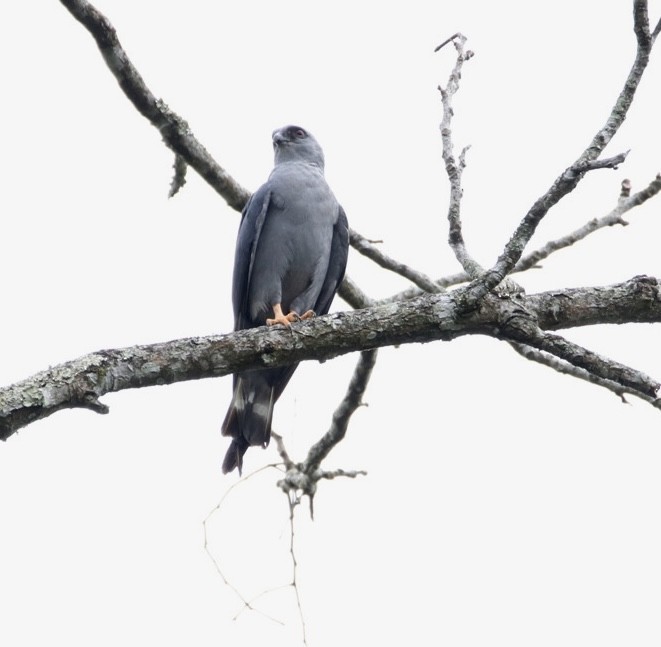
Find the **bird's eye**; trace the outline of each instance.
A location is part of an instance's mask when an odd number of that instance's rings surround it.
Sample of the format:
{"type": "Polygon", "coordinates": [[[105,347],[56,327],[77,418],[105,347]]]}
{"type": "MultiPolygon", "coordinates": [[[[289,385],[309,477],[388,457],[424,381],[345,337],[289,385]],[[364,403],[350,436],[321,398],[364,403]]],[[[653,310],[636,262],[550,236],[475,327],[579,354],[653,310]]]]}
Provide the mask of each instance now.
{"type": "Polygon", "coordinates": [[[295,131],[295,135],[300,138],[305,137],[307,133],[303,130],[304,129],[299,128],[295,131]]]}

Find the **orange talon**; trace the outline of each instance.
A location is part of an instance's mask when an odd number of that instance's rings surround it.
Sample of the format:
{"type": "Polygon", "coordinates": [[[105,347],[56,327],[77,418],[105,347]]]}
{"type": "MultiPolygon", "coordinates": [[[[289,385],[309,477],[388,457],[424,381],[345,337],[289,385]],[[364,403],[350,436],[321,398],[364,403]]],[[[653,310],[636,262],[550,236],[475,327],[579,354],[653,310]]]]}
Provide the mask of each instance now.
{"type": "Polygon", "coordinates": [[[271,326],[277,324],[281,324],[289,327],[291,323],[299,320],[300,318],[298,314],[294,312],[284,315],[281,308],[281,304],[275,304],[273,307],[274,314],[274,318],[270,319],[266,319],[266,325],[271,326]]]}

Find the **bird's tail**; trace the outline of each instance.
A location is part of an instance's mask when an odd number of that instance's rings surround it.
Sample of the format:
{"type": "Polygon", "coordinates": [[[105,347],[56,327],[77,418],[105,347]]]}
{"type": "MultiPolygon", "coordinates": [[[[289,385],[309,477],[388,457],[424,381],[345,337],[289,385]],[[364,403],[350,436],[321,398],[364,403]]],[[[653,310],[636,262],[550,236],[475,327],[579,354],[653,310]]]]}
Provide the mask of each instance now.
{"type": "Polygon", "coordinates": [[[231,472],[238,467],[239,475],[242,473],[242,468],[243,456],[248,449],[249,445],[241,435],[240,437],[233,439],[227,451],[222,464],[222,471],[224,475],[231,472]]]}
{"type": "Polygon", "coordinates": [[[233,438],[222,465],[222,473],[229,473],[237,467],[241,475],[243,457],[249,446],[259,446],[266,447],[270,440],[274,399],[274,389],[266,380],[260,379],[257,373],[249,376],[237,376],[235,380],[233,398],[222,426],[222,434],[233,438]]]}

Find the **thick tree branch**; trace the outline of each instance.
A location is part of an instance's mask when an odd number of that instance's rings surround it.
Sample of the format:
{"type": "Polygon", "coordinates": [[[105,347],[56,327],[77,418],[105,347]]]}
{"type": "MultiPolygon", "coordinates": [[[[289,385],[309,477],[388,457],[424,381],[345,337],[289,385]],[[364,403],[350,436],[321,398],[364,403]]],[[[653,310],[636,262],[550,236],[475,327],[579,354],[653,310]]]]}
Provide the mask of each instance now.
{"type": "MultiPolygon", "coordinates": [[[[661,322],[661,285],[655,277],[636,277],[624,283],[600,288],[577,288],[506,299],[489,296],[472,312],[463,314],[461,290],[448,294],[426,295],[395,304],[378,305],[357,311],[336,313],[296,324],[289,329],[263,327],[219,336],[183,339],[159,344],[96,352],[53,368],[0,390],[0,438],[5,439],[21,427],[65,408],[93,406],[96,411],[106,410],[99,400],[104,394],[122,390],[225,375],[253,368],[274,367],[312,359],[326,359],[348,353],[390,345],[446,340],[469,334],[482,334],[537,346],[535,339],[514,339],[511,322],[527,317],[542,331],[603,323],[661,322]]],[[[644,391],[648,394],[655,384],[648,382],[644,391]]]]}

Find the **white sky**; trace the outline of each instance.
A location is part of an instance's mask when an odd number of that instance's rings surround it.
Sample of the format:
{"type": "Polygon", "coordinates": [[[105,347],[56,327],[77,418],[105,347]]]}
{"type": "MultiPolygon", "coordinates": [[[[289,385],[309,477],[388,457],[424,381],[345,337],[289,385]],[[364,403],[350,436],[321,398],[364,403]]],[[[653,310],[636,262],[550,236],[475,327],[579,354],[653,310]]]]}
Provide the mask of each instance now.
{"type": "MultiPolygon", "coordinates": [[[[368,470],[368,477],[320,485],[314,523],[299,509],[297,531],[300,586],[310,644],[531,645],[659,645],[661,590],[661,416],[641,401],[625,406],[609,393],[526,362],[496,340],[467,338],[455,342],[383,350],[363,407],[326,466],[368,470]]],[[[452,47],[433,56],[433,47],[459,29],[477,55],[467,64],[456,104],[455,145],[472,144],[465,176],[464,226],[471,252],[486,265],[493,261],[528,206],[577,155],[604,121],[634,57],[630,1],[485,2],[317,3],[288,0],[233,3],[98,0],[150,88],[184,118],[218,161],[249,189],[257,188],[272,167],[270,132],[285,123],[298,123],[313,131],[326,151],[328,178],[358,232],[384,240],[384,251],[436,277],[459,269],[445,242],[447,187],[440,158],[438,82],[444,83],[453,61],[452,47]]],[[[0,338],[0,385],[94,350],[229,331],[232,256],[238,218],[192,171],[182,195],[166,200],[173,159],[156,132],[125,99],[87,33],[57,1],[0,5],[0,53],[3,62],[2,225],[3,326],[0,338]]],[[[0,447],[0,642],[4,645],[295,645],[301,639],[298,615],[290,588],[261,598],[256,606],[284,621],[284,627],[249,611],[232,621],[241,603],[223,583],[203,549],[202,521],[236,478],[219,473],[227,442],[218,431],[230,397],[230,378],[107,395],[110,416],[68,410],[28,427],[0,447]]],[[[209,526],[210,549],[247,598],[289,581],[287,506],[272,470],[235,489],[209,526]]],[[[661,170],[659,129],[661,52],[656,51],[629,118],[608,152],[632,151],[624,168],[592,174],[544,221],[534,242],[540,244],[612,209],[625,176],[640,190],[661,170]]],[[[518,279],[529,291],[613,283],[644,273],[660,276],[661,201],[657,200],[629,214],[630,227],[605,230],[518,279]]],[[[346,386],[356,358],[302,366],[277,407],[274,423],[297,458],[325,430],[346,386]]],[[[619,326],[570,331],[568,337],[661,379],[657,326],[619,326]]],[[[352,254],[348,272],[372,296],[388,296],[407,284],[352,254]]],[[[247,453],[246,472],[276,459],[272,449],[247,453]]]]}

